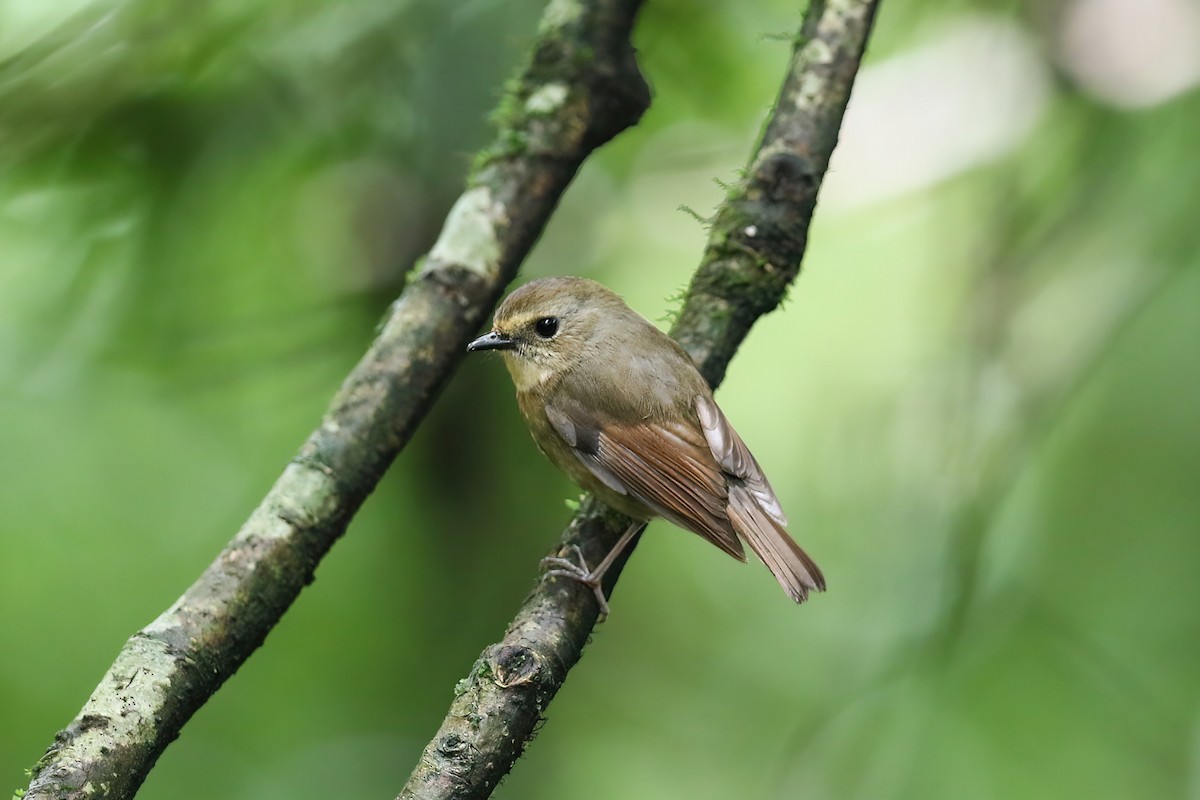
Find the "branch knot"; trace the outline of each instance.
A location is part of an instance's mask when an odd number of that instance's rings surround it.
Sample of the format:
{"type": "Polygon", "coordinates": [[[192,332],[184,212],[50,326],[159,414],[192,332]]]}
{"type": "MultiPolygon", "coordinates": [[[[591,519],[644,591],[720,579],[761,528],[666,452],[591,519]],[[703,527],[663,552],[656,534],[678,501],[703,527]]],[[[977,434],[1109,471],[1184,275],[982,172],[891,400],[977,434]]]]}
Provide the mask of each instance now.
{"type": "Polygon", "coordinates": [[[541,660],[535,651],[523,645],[505,645],[495,651],[489,660],[494,683],[501,688],[508,688],[532,682],[538,677],[541,670],[541,660]]]}

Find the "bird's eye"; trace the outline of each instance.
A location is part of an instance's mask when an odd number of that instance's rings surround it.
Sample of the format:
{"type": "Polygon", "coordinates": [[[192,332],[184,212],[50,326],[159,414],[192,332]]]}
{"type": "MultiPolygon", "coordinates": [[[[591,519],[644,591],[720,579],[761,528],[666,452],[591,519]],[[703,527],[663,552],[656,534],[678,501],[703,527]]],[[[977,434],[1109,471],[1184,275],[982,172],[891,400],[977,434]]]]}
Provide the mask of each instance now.
{"type": "Polygon", "coordinates": [[[557,333],[559,326],[559,320],[555,317],[548,317],[537,320],[534,327],[536,332],[541,338],[548,339],[552,338],[557,333]]]}

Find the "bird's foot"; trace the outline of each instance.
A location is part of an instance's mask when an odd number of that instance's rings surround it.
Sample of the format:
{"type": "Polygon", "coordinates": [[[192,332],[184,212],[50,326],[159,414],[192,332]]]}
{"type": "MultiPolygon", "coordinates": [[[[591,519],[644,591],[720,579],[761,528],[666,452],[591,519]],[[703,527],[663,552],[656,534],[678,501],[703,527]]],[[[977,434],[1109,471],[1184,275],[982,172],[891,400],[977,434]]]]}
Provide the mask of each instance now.
{"type": "Polygon", "coordinates": [[[544,577],[560,577],[572,579],[592,589],[599,607],[598,623],[605,621],[609,613],[609,608],[602,588],[601,581],[603,573],[590,569],[579,545],[572,544],[568,547],[578,561],[562,556],[547,556],[541,560],[540,565],[545,568],[544,577]]]}

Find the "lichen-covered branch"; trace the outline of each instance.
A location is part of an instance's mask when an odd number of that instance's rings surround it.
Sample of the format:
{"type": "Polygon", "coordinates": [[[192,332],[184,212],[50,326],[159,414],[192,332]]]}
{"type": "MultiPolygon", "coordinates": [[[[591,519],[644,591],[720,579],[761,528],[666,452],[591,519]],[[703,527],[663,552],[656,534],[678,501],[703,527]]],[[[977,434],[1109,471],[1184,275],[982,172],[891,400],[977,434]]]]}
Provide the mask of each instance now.
{"type": "Polygon", "coordinates": [[[35,767],[25,798],[132,798],[156,760],[186,722],[260,644],[313,575],[313,571],[410,436],[539,233],[582,161],[591,151],[637,121],[649,102],[649,91],[638,70],[629,38],[640,0],[553,0],[545,12],[528,64],[508,88],[495,119],[500,129],[494,144],[475,162],[469,187],[451,210],[439,239],[390,310],[374,343],[346,380],[321,423],[235,537],[177,602],[127,642],[76,718],[60,733],[35,767]]]}
{"type": "MultiPolygon", "coordinates": [[[[803,22],[780,94],[744,179],[732,190],[715,217],[706,251],[691,284],[672,334],[687,348],[711,384],[718,385],[733,354],[757,318],[776,307],[798,273],[819,188],[831,155],[879,0],[812,0],[803,22]]],[[[578,659],[597,618],[598,609],[592,592],[575,581],[541,581],[519,611],[501,640],[485,649],[469,675],[457,685],[450,710],[399,796],[401,800],[461,800],[487,797],[523,751],[544,711],[578,659]]],[[[561,549],[579,546],[590,563],[597,563],[612,546],[628,521],[591,500],[585,502],[562,536],[561,549]]],[[[624,563],[624,556],[607,572],[605,584],[610,593],[624,563]]]]}

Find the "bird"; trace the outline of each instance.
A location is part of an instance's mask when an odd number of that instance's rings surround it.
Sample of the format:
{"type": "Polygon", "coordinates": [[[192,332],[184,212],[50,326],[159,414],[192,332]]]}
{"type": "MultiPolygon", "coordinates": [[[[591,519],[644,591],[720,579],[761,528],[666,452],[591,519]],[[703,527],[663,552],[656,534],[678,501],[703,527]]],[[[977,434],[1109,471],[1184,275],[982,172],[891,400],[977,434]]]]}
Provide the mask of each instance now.
{"type": "Polygon", "coordinates": [[[633,520],[609,553],[593,568],[576,547],[573,559],[553,555],[542,560],[546,576],[571,578],[593,589],[603,621],[610,611],[600,582],[613,561],[652,518],[661,517],[698,535],[738,560],[746,561],[743,542],[758,556],[792,600],[801,604],[812,591],[825,591],[825,578],[816,564],[786,531],[787,519],[764,471],[715,401],[709,386],[683,347],[627,305],[620,296],[594,280],[566,275],[532,280],[510,293],[496,309],[491,330],[467,344],[467,352],[498,351],[515,385],[518,406],[538,447],[550,461],[585,490],[633,520]]]}

